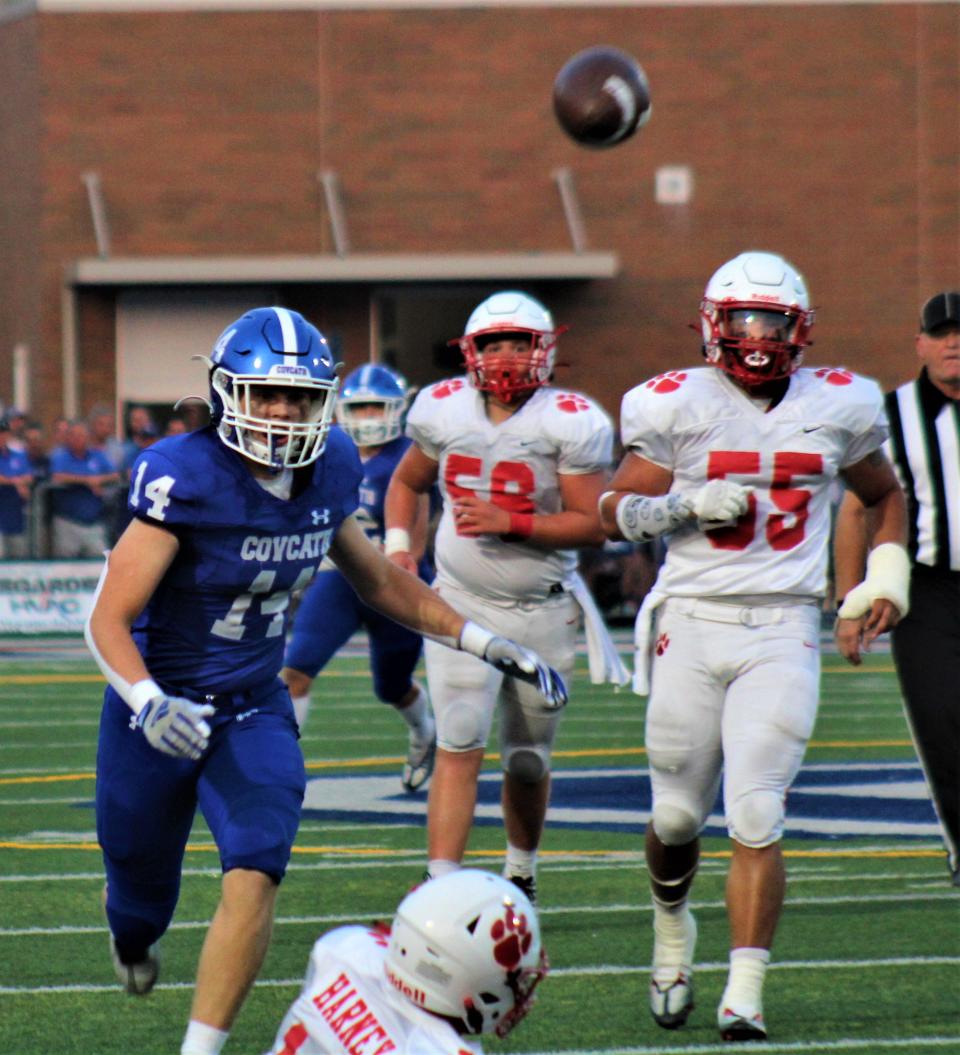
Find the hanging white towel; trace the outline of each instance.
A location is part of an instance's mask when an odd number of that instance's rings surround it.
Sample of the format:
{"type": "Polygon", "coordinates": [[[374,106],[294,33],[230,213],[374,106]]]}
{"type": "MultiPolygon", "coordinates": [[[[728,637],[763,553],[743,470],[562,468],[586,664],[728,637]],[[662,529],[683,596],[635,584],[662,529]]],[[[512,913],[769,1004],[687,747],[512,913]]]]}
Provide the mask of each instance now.
{"type": "Polygon", "coordinates": [[[666,599],[666,595],[651,589],[646,595],[637,614],[634,629],[634,642],[635,654],[634,658],[633,691],[639,695],[648,695],[650,690],[650,675],[652,659],[652,648],[653,628],[655,611],[666,599]]]}
{"type": "Polygon", "coordinates": [[[630,672],[623,662],[609,633],[602,616],[586,584],[578,572],[570,583],[570,590],[583,612],[591,684],[600,684],[608,682],[618,686],[626,685],[630,680],[630,672]]]}

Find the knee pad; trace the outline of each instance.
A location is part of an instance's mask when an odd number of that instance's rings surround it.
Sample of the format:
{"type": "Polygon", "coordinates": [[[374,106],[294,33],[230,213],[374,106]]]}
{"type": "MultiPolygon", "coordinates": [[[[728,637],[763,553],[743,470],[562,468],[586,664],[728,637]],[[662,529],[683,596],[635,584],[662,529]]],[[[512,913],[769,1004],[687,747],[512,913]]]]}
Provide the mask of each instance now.
{"type": "Polygon", "coordinates": [[[696,838],[700,830],[700,821],[694,811],[688,807],[670,803],[657,803],[654,808],[651,818],[655,834],[665,846],[678,846],[687,844],[696,838]]]}
{"type": "Polygon", "coordinates": [[[731,838],[748,847],[755,848],[762,848],[778,841],[782,835],[784,816],[783,798],[778,792],[765,790],[756,790],[741,796],[731,807],[728,819],[728,830],[731,838]]]}
{"type": "Polygon", "coordinates": [[[258,790],[258,801],[248,800],[235,808],[223,830],[220,842],[221,865],[224,872],[234,868],[244,868],[263,872],[279,883],[285,873],[299,821],[300,801],[293,802],[294,795],[283,795],[283,789],[262,789],[258,790]]]}
{"type": "Polygon", "coordinates": [[[502,767],[505,772],[518,781],[525,784],[537,784],[549,771],[550,752],[546,747],[539,745],[531,745],[515,746],[511,745],[504,748],[502,756],[502,767]]]}
{"type": "Polygon", "coordinates": [[[446,750],[460,752],[485,747],[486,743],[485,731],[483,727],[483,716],[479,708],[463,703],[455,702],[444,708],[437,716],[437,731],[438,745],[446,750]]]}

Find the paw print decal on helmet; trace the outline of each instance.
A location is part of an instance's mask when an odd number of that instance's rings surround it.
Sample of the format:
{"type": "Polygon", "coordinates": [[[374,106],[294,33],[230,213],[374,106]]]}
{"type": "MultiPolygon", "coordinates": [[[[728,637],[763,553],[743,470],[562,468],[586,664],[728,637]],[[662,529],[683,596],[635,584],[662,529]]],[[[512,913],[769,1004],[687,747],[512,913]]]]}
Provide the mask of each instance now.
{"type": "Polygon", "coordinates": [[[647,381],[645,387],[649,388],[658,393],[664,393],[676,391],[687,377],[687,372],[673,370],[659,375],[647,381]]]}
{"type": "Polygon", "coordinates": [[[432,390],[432,398],[439,399],[445,398],[458,391],[464,387],[464,382],[460,379],[451,379],[435,386],[432,390]]]}
{"type": "Polygon", "coordinates": [[[556,402],[559,409],[567,413],[576,413],[580,411],[585,411],[589,409],[589,403],[581,396],[575,393],[557,393],[556,402]]]}
{"type": "Polygon", "coordinates": [[[853,373],[847,369],[824,367],[816,370],[816,377],[825,379],[827,383],[838,386],[849,385],[853,380],[853,373]]]}
{"type": "Polygon", "coordinates": [[[529,950],[532,940],[532,934],[529,929],[526,914],[517,914],[509,906],[505,909],[504,918],[495,920],[491,928],[491,936],[494,941],[494,959],[508,971],[517,969],[523,955],[529,950]]]}

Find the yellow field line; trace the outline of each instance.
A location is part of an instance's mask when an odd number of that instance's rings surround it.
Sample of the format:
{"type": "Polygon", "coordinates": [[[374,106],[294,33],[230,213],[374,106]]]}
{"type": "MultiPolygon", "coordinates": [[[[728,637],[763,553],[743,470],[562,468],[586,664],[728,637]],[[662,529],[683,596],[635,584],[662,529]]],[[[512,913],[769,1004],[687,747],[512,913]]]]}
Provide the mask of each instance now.
{"type": "MultiPolygon", "coordinates": [[[[308,770],[346,769],[400,764],[405,761],[405,756],[386,756],[362,759],[330,760],[307,762],[304,767],[308,770]]],[[[95,779],[95,772],[88,772],[39,776],[0,777],[0,785],[14,785],[71,782],[95,779]]],[[[647,754],[644,747],[554,751],[553,758],[624,757],[633,757],[647,754]]],[[[811,741],[808,747],[841,749],[891,747],[909,747],[913,743],[908,740],[869,740],[865,741],[811,741]]],[[[499,753],[490,753],[485,756],[486,761],[497,761],[500,757],[499,753]]]]}
{"type": "MultiPolygon", "coordinates": [[[[824,850],[784,849],[784,857],[796,859],[936,859],[942,857],[942,851],[938,849],[874,850],[870,849],[824,850]]],[[[294,855],[327,855],[349,857],[379,857],[384,858],[410,856],[411,850],[356,846],[295,846],[291,849],[294,855]]],[[[639,859],[639,851],[584,850],[556,850],[540,849],[540,857],[630,859],[639,859]]],[[[0,849],[19,850],[67,850],[100,851],[99,845],[93,842],[33,843],[10,841],[0,843],[0,849]]],[[[186,851],[192,853],[217,853],[215,844],[187,844],[186,851]]],[[[486,858],[503,856],[500,851],[467,850],[465,857],[486,858]]],[[[701,852],[701,857],[709,859],[729,859],[732,852],[725,850],[701,852]]]]}
{"type": "MultiPolygon", "coordinates": [[[[98,683],[106,685],[104,677],[100,674],[81,674],[21,674],[0,676],[0,685],[89,684],[98,683]]],[[[318,677],[370,678],[370,674],[367,670],[351,671],[336,671],[327,670],[319,672],[318,677]]]]}
{"type": "MultiPolygon", "coordinates": [[[[0,685],[89,684],[105,684],[105,680],[101,674],[17,674],[0,676],[0,685]]],[[[856,674],[895,673],[895,667],[890,664],[868,667],[856,667],[849,665],[823,668],[823,674],[856,674]]],[[[351,671],[336,671],[328,669],[320,672],[318,677],[326,677],[369,678],[369,672],[365,670],[351,671]]]]}

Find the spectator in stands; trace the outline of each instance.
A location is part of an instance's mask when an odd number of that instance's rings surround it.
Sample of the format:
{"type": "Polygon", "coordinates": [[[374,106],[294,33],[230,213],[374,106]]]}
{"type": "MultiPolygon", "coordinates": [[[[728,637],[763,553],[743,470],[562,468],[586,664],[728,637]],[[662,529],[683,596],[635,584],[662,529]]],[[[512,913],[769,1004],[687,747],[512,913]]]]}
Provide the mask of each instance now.
{"type": "Polygon", "coordinates": [[[50,460],[43,428],[39,422],[29,421],[23,432],[26,453],[34,479],[34,486],[49,479],[50,469],[50,460]]]}
{"type": "Polygon", "coordinates": [[[122,469],[128,472],[139,454],[154,443],[159,437],[159,431],[149,409],[143,406],[135,406],[130,409],[128,420],[128,438],[124,445],[124,459],[122,465],[122,469]]]}
{"type": "Polygon", "coordinates": [[[92,447],[102,450],[117,471],[122,467],[124,459],[124,445],[118,438],[116,434],[116,417],[112,408],[106,404],[97,404],[91,410],[88,419],[92,447]]]}
{"type": "Polygon", "coordinates": [[[25,512],[33,477],[27,456],[24,451],[15,449],[12,445],[12,434],[9,419],[3,416],[0,420],[0,558],[21,558],[28,555],[28,538],[25,512]]]}
{"type": "Polygon", "coordinates": [[[8,446],[14,451],[23,451],[25,447],[23,433],[27,420],[25,411],[16,407],[9,407],[4,414],[9,430],[8,446]]]}
{"type": "Polygon", "coordinates": [[[70,423],[68,418],[64,417],[59,417],[54,419],[50,444],[50,453],[66,446],[70,423]]]}
{"type": "Polygon", "coordinates": [[[110,485],[119,483],[119,474],[113,467],[104,453],[91,445],[89,429],[85,422],[77,420],[70,423],[65,447],[55,450],[51,456],[51,481],[56,487],[51,497],[53,557],[100,557],[107,547],[106,501],[110,485]]]}
{"type": "Polygon", "coordinates": [[[187,423],[185,419],[178,415],[174,415],[168,421],[164,431],[165,436],[179,435],[190,431],[187,423]]]}

